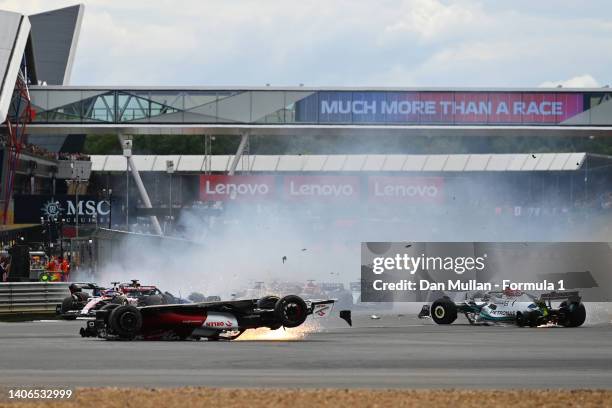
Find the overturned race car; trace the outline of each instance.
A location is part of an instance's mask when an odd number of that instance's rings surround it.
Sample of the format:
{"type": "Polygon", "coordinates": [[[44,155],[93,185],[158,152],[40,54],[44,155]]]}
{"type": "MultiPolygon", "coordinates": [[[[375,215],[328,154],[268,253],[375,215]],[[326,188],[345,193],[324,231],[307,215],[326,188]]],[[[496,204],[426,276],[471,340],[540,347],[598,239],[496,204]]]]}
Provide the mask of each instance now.
{"type": "Polygon", "coordinates": [[[424,305],[418,316],[420,318],[431,318],[436,324],[451,324],[457,319],[458,313],[463,313],[471,324],[489,325],[499,323],[511,323],[521,327],[535,327],[545,325],[554,325],[566,327],[579,327],[586,321],[586,311],[578,292],[556,292],[546,293],[538,296],[518,291],[504,291],[502,292],[493,292],[466,294],[465,300],[456,302],[445,296],[433,302],[429,305],[424,305]],[[562,301],[557,305],[553,307],[553,301],[562,301]]]}
{"type": "MultiPolygon", "coordinates": [[[[138,307],[131,305],[108,305],[96,312],[95,320],[89,320],[86,327],[80,329],[80,334],[84,337],[96,337],[112,340],[197,340],[204,338],[212,341],[219,340],[235,340],[248,329],[267,327],[274,330],[282,327],[289,328],[297,327],[303,324],[310,314],[318,318],[328,316],[332,311],[334,300],[306,301],[294,294],[282,297],[270,296],[254,299],[169,305],[158,305],[138,307]]],[[[340,317],[350,325],[352,324],[350,310],[340,311],[340,317]]]]}

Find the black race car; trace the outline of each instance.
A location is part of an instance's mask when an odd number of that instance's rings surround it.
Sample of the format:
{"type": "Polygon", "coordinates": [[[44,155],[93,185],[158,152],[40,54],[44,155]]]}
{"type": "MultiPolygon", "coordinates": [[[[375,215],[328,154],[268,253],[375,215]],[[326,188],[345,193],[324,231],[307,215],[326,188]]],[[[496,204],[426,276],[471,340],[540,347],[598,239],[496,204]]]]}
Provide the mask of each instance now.
{"type": "MultiPolygon", "coordinates": [[[[205,338],[209,340],[233,340],[249,329],[267,327],[273,330],[283,327],[290,328],[302,325],[308,316],[327,317],[331,312],[335,300],[306,301],[296,295],[289,295],[281,298],[274,296],[268,296],[258,299],[195,303],[187,304],[142,306],[108,304],[96,313],[95,320],[88,321],[86,327],[80,329],[80,334],[84,337],[98,337],[107,339],[140,340],[180,340],[205,338]]],[[[351,311],[340,311],[340,317],[351,325],[351,311]]]]}

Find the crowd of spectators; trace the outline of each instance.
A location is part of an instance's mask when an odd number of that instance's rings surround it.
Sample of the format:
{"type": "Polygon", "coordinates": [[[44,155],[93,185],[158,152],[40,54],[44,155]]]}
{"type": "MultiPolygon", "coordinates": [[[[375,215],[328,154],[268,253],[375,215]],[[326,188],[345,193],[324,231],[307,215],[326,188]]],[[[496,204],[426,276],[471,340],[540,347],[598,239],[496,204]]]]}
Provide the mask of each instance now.
{"type": "Polygon", "coordinates": [[[68,160],[85,161],[89,161],[91,160],[90,156],[82,153],[63,153],[61,152],[57,154],[57,159],[60,160],[68,160]]]}
{"type": "MultiPolygon", "coordinates": [[[[90,156],[82,153],[55,153],[37,145],[29,143],[23,143],[21,147],[21,152],[34,156],[52,160],[68,160],[87,161],[91,161],[90,156]]],[[[0,134],[0,146],[7,146],[7,136],[3,134],[0,134]]]]}
{"type": "Polygon", "coordinates": [[[24,143],[20,152],[29,154],[35,156],[47,159],[52,159],[50,160],[56,159],[57,154],[49,151],[39,146],[29,143],[24,143]]]}

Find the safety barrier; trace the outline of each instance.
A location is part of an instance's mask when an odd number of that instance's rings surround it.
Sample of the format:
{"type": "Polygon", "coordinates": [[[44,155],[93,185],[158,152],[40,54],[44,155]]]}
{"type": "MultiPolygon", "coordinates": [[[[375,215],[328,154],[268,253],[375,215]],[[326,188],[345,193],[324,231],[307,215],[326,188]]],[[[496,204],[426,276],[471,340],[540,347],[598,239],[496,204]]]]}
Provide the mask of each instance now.
{"type": "Polygon", "coordinates": [[[19,282],[13,282],[11,283],[0,283],[0,318],[16,318],[28,315],[51,315],[55,314],[56,305],[61,303],[64,298],[69,295],[68,283],[19,282]]]}

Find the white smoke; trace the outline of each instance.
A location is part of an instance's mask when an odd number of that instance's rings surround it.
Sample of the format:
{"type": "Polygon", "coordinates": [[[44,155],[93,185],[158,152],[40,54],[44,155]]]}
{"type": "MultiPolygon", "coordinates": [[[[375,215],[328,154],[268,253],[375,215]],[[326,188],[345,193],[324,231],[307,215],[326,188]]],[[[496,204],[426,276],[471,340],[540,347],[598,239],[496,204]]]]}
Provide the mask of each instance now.
{"type": "Polygon", "coordinates": [[[527,196],[523,186],[490,176],[486,179],[445,178],[445,205],[425,204],[400,204],[383,207],[360,202],[325,205],[318,204],[275,202],[262,204],[236,203],[227,207],[220,216],[211,217],[196,209],[183,211],[177,225],[183,239],[144,240],[137,236],[125,238],[110,260],[101,258],[96,278],[100,284],[139,278],[143,284],[156,284],[163,290],[184,297],[195,291],[228,299],[230,295],[253,285],[257,281],[281,281],[302,282],[311,279],[321,282],[341,282],[348,288],[349,283],[360,280],[360,243],[367,241],[399,241],[420,242],[443,241],[473,242],[534,241],[560,242],[565,241],[607,241],[610,233],[609,214],[593,211],[577,217],[495,214],[492,210],[502,202],[499,196],[524,197],[524,207],[554,206],[561,208],[569,203],[560,201],[556,193],[544,194],[536,201],[527,196]]]}
{"type": "Polygon", "coordinates": [[[185,297],[192,291],[203,292],[206,296],[217,295],[227,298],[233,293],[251,286],[258,281],[281,281],[302,282],[311,279],[321,282],[340,281],[347,284],[359,279],[360,258],[358,241],[353,245],[346,240],[348,235],[339,240],[321,237],[304,222],[286,222],[273,216],[255,212],[246,214],[239,210],[229,209],[224,216],[225,222],[218,221],[212,228],[207,221],[195,212],[184,212],[181,222],[187,229],[183,232],[187,240],[144,240],[137,235],[124,237],[118,253],[113,253],[113,261],[101,267],[97,276],[102,283],[140,279],[142,284],[156,284],[162,289],[185,297]]]}

